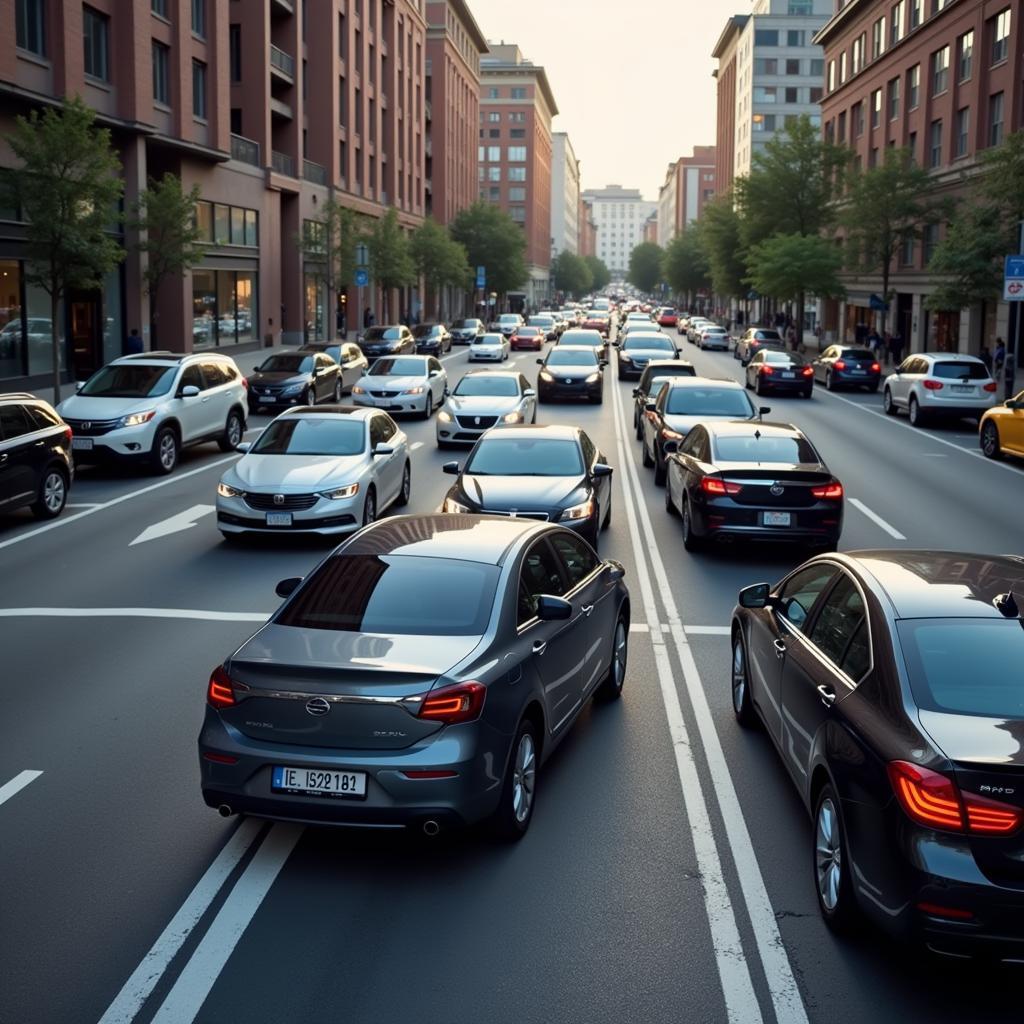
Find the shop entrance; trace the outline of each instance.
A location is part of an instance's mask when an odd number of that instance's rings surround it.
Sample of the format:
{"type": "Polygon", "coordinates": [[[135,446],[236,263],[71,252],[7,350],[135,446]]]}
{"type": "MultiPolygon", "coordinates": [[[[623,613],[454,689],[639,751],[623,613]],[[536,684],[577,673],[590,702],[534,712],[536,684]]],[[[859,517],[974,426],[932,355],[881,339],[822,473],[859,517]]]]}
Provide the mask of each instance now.
{"type": "Polygon", "coordinates": [[[85,380],[104,364],[103,346],[102,304],[100,293],[96,291],[71,291],[68,302],[70,325],[71,367],[74,380],[85,380]]]}

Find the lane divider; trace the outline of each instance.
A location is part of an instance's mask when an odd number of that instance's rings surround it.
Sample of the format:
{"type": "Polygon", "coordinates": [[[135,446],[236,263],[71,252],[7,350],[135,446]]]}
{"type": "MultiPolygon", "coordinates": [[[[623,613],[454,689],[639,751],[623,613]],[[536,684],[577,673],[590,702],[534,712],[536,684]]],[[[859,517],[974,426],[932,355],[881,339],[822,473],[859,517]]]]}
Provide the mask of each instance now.
{"type": "Polygon", "coordinates": [[[6,802],[42,775],[44,772],[37,770],[25,770],[0,787],[0,805],[6,802]]]}
{"type": "Polygon", "coordinates": [[[896,540],[906,540],[906,537],[858,499],[850,497],[848,501],[874,523],[896,540]]]}

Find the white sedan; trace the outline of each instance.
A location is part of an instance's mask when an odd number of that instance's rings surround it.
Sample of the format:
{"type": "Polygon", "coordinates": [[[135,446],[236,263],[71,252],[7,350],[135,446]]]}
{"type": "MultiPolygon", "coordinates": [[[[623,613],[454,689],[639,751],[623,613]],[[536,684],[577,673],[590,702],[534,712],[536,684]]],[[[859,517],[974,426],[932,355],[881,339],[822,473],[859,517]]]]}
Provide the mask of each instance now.
{"type": "Polygon", "coordinates": [[[353,386],[351,393],[354,404],[358,406],[370,406],[386,410],[390,413],[418,413],[423,419],[429,419],[433,411],[442,404],[447,387],[447,374],[440,361],[432,356],[403,355],[377,358],[370,366],[367,374],[353,386]]]}
{"type": "Polygon", "coordinates": [[[453,445],[472,444],[488,429],[497,424],[527,424],[536,422],[536,390],[522,374],[507,370],[474,370],[464,375],[438,414],[436,421],[436,437],[438,448],[445,448],[453,445]]]}
{"type": "Polygon", "coordinates": [[[501,333],[486,333],[473,341],[469,350],[469,361],[496,361],[501,362],[507,360],[510,352],[510,340],[501,333]]]}
{"type": "Polygon", "coordinates": [[[385,412],[368,409],[327,407],[318,409],[299,408],[286,411],[269,424],[252,445],[245,443],[237,446],[243,457],[225,471],[217,488],[217,526],[228,541],[241,534],[308,533],[326,535],[351,532],[375,520],[391,504],[407,505],[411,489],[411,466],[406,435],[385,412]]]}

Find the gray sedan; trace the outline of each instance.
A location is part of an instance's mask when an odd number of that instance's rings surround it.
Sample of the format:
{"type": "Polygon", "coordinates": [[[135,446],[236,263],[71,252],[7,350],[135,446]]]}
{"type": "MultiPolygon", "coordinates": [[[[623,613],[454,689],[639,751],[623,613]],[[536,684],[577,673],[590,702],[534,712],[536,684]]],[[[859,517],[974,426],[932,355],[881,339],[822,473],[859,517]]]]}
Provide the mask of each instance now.
{"type": "Polygon", "coordinates": [[[583,538],[557,525],[519,519],[463,515],[415,515],[380,521],[346,542],[305,578],[282,581],[276,592],[287,599],[266,625],[214,670],[208,683],[206,715],[198,743],[203,800],[226,816],[241,813],[276,819],[391,829],[405,826],[433,835],[443,828],[487,820],[499,836],[517,840],[529,829],[538,771],[593,696],[612,701],[620,696],[626,668],[630,605],[621,564],[600,560],[583,538]]]}
{"type": "Polygon", "coordinates": [[[436,420],[436,437],[438,448],[445,448],[452,445],[473,444],[484,432],[497,424],[524,424],[536,422],[536,392],[523,375],[513,371],[471,371],[462,377],[453,394],[449,395],[436,420]]]}

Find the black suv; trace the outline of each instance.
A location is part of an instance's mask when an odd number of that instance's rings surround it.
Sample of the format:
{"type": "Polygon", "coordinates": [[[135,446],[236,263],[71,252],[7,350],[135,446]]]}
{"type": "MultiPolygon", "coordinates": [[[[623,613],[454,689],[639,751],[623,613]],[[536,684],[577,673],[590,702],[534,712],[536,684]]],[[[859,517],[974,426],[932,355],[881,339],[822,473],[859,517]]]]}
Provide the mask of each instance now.
{"type": "Polygon", "coordinates": [[[58,516],[64,508],[74,471],[71,450],[72,430],[48,403],[27,393],[0,394],[0,514],[29,505],[38,518],[46,519],[58,516]]]}

